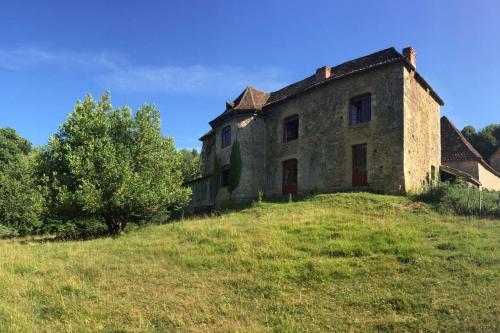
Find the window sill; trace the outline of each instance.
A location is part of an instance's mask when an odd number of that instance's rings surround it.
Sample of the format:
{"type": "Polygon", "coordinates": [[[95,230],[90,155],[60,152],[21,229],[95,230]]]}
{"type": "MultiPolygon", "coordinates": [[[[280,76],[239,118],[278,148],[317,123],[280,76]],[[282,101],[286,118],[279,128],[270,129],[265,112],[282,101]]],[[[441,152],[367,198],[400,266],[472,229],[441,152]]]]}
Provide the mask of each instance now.
{"type": "Polygon", "coordinates": [[[348,127],[351,128],[357,128],[369,126],[369,125],[371,122],[372,121],[368,121],[366,122],[359,123],[353,124],[349,124],[348,127]]]}

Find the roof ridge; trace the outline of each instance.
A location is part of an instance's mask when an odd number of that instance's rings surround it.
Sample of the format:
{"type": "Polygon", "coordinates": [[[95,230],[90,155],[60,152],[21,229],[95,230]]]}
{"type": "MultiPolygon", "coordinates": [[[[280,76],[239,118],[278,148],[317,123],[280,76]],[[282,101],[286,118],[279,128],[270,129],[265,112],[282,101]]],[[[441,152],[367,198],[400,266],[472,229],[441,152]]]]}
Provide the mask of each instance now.
{"type": "Polygon", "coordinates": [[[393,51],[397,53],[399,56],[403,57],[401,53],[396,50],[394,46],[393,48],[391,45],[391,47],[381,50],[359,57],[349,60],[346,61],[332,67],[332,71],[337,67],[339,67],[346,64],[357,61],[364,58],[368,58],[378,54],[382,54],[389,51],[393,51]]]}
{"type": "Polygon", "coordinates": [[[442,116],[442,120],[446,121],[448,124],[455,132],[458,136],[461,141],[477,158],[482,159],[484,158],[482,156],[472,145],[465,137],[460,130],[454,126],[454,125],[446,116],[442,116]]]}

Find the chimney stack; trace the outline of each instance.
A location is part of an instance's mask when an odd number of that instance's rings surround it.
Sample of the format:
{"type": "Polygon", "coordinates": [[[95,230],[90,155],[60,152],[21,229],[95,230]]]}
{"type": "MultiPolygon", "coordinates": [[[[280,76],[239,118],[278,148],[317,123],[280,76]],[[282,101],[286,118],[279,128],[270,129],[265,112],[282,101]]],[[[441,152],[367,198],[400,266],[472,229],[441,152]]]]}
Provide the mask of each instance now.
{"type": "Polygon", "coordinates": [[[403,57],[415,68],[416,68],[416,52],[413,48],[409,47],[407,47],[402,50],[403,57]]]}
{"type": "Polygon", "coordinates": [[[316,81],[319,82],[328,79],[331,75],[331,67],[327,66],[323,66],[323,67],[317,69],[316,72],[316,81]]]}

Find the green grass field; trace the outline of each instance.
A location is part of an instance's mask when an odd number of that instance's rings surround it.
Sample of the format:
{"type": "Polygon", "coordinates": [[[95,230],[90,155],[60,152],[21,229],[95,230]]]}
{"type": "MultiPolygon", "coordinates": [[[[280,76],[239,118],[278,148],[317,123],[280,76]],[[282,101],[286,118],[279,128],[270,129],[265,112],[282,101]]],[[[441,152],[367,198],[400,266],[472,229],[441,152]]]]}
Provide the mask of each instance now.
{"type": "Polygon", "coordinates": [[[261,203],[249,208],[205,218],[193,218],[172,224],[151,226],[135,230],[121,237],[77,242],[40,242],[18,239],[0,241],[0,332],[123,332],[218,331],[266,332],[344,331],[491,332],[500,331],[500,221],[437,215],[426,207],[400,197],[353,193],[320,196],[294,203],[261,203]]]}

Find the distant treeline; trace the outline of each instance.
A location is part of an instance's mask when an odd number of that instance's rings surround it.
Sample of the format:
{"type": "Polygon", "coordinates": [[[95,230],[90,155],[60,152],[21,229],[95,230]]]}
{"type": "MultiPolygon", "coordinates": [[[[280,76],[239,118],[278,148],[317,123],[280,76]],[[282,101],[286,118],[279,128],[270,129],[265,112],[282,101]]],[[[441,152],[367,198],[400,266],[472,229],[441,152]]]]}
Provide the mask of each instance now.
{"type": "Polygon", "coordinates": [[[473,126],[467,126],[463,128],[462,133],[465,137],[482,156],[485,160],[489,161],[491,156],[500,146],[500,124],[492,124],[488,125],[478,132],[476,130],[473,126]]]}
{"type": "Polygon", "coordinates": [[[159,218],[166,218],[170,213],[186,204],[190,197],[190,190],[181,185],[185,182],[200,176],[200,158],[197,150],[176,150],[173,139],[162,135],[160,128],[160,113],[153,105],[144,105],[134,113],[127,107],[113,108],[107,93],[97,102],[89,95],[82,101],[78,101],[66,120],[45,146],[33,148],[30,142],[9,128],[0,128],[0,237],[45,233],[78,235],[109,234],[120,234],[130,222],[144,223],[159,218]]]}

